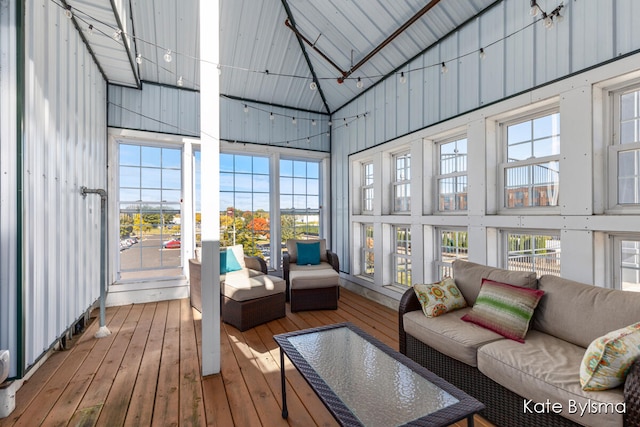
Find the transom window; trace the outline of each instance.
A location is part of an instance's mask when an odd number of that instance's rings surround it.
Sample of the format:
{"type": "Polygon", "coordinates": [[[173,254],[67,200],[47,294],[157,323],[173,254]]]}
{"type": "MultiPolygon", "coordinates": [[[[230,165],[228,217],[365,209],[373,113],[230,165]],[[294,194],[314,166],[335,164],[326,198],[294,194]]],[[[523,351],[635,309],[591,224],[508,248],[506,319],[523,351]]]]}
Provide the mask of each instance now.
{"type": "Polygon", "coordinates": [[[394,212],[408,212],[411,208],[410,200],[411,200],[410,186],[411,172],[411,154],[408,153],[394,155],[394,182],[392,183],[393,193],[393,208],[394,212]]]}
{"type": "Polygon", "coordinates": [[[177,276],[182,274],[181,249],[181,205],[182,179],[182,149],[178,148],[138,145],[123,143],[119,145],[119,192],[120,244],[118,280],[141,279],[164,276],[177,276]]]}
{"type": "Polygon", "coordinates": [[[452,264],[456,259],[468,260],[468,231],[447,229],[438,229],[439,239],[439,247],[437,251],[437,259],[436,263],[438,271],[439,280],[445,277],[453,277],[452,264]]]}
{"type": "Polygon", "coordinates": [[[560,120],[559,113],[553,113],[544,116],[506,125],[506,161],[503,165],[504,173],[504,207],[509,208],[523,208],[545,206],[558,206],[559,200],[559,172],[560,136],[560,120]]]}
{"type": "Polygon", "coordinates": [[[456,140],[437,144],[439,164],[439,175],[437,176],[438,198],[438,211],[454,211],[467,209],[467,138],[456,140]]]}
{"type": "Polygon", "coordinates": [[[541,234],[522,234],[510,232],[506,234],[506,247],[507,245],[506,261],[507,269],[517,271],[532,271],[536,273],[538,277],[544,274],[548,274],[560,276],[560,263],[561,247],[559,235],[541,234]]]}
{"type": "Polygon", "coordinates": [[[362,236],[362,269],[361,273],[363,276],[374,277],[374,229],[372,224],[363,224],[362,231],[363,235],[362,236]]]}
{"type": "Polygon", "coordinates": [[[373,211],[374,193],[374,168],[372,162],[362,164],[362,175],[363,173],[362,182],[363,182],[362,189],[362,208],[363,212],[371,213],[373,211]]]}
{"type": "Polygon", "coordinates": [[[613,143],[610,149],[610,170],[612,174],[612,180],[616,188],[612,192],[612,205],[628,206],[640,204],[640,89],[636,88],[616,93],[614,97],[614,130],[613,143]]]}
{"type": "Polygon", "coordinates": [[[411,226],[397,225],[393,227],[394,239],[394,283],[403,286],[411,286],[412,282],[411,273],[411,226]]]}

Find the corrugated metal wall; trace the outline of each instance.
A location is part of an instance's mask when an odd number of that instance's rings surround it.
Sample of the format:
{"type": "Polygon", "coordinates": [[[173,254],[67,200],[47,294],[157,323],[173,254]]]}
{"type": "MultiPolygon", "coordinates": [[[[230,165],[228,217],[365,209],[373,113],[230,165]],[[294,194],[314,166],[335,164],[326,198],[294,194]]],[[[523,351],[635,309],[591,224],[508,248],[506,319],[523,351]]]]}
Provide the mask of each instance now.
{"type": "Polygon", "coordinates": [[[17,289],[15,285],[17,272],[17,227],[18,223],[16,201],[17,188],[16,131],[16,51],[15,47],[16,39],[14,19],[16,13],[15,2],[0,2],[0,349],[10,349],[12,360],[11,375],[15,375],[16,369],[16,351],[18,343],[15,326],[15,321],[17,317],[17,289]]]}
{"type": "MultiPolygon", "coordinates": [[[[350,272],[348,239],[337,238],[349,235],[349,217],[348,213],[349,191],[348,183],[349,155],[522,92],[640,49],[640,29],[635,23],[640,15],[640,2],[631,0],[581,1],[564,2],[564,20],[547,30],[542,21],[533,24],[529,2],[518,0],[504,0],[453,33],[403,68],[408,81],[403,85],[395,74],[369,90],[334,114],[333,121],[339,123],[343,117],[351,117],[368,112],[366,119],[348,127],[334,127],[332,137],[332,193],[334,202],[332,212],[333,236],[343,271],[350,272]],[[484,48],[487,57],[481,59],[478,50],[484,48]],[[448,71],[442,74],[443,61],[448,71]]],[[[539,2],[548,11],[552,10],[559,2],[539,2]]]]}
{"type": "Polygon", "coordinates": [[[95,194],[83,199],[80,187],[106,188],[107,131],[106,116],[106,83],[70,20],[66,18],[57,5],[48,0],[29,0],[25,6],[25,58],[24,189],[23,241],[24,245],[24,301],[23,314],[25,321],[24,339],[26,367],[30,366],[98,299],[100,279],[100,199],[95,194]]]}
{"type": "MultiPolygon", "coordinates": [[[[220,101],[221,121],[221,138],[227,141],[279,146],[326,152],[330,152],[329,119],[327,115],[278,107],[221,97],[220,101]]],[[[109,126],[112,127],[199,137],[200,127],[199,92],[152,84],[144,83],[141,90],[109,85],[109,126]]]]}

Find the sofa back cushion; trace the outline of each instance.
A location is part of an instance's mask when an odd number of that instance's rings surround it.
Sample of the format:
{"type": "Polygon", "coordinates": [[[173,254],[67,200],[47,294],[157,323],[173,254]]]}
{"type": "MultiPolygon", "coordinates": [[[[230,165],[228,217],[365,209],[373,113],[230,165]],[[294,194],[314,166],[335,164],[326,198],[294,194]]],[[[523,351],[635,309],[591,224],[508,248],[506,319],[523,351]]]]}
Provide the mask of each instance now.
{"type": "Polygon", "coordinates": [[[286,244],[287,249],[290,259],[290,263],[297,263],[298,258],[297,249],[297,244],[312,244],[320,242],[320,262],[328,262],[326,243],[326,239],[305,240],[291,239],[287,239],[286,244]]]}
{"type": "Polygon", "coordinates": [[[544,275],[539,280],[539,289],[543,290],[545,294],[537,307],[532,328],[585,348],[595,339],[610,332],[635,323],[640,322],[640,293],[602,288],[573,281],[550,275],[544,275]]]}
{"type": "Polygon", "coordinates": [[[514,271],[510,271],[494,267],[492,267],[461,260],[457,260],[453,262],[453,274],[455,282],[469,305],[473,306],[479,293],[482,282],[484,278],[497,282],[533,289],[537,289],[538,285],[536,274],[532,272],[514,271]]]}

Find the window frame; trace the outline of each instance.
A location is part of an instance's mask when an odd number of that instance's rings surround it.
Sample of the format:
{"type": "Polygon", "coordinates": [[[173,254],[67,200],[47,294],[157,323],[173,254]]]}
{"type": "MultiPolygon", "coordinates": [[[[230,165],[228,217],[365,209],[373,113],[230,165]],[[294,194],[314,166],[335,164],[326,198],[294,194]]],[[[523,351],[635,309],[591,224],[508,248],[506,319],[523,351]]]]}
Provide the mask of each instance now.
{"type": "Polygon", "coordinates": [[[623,234],[615,234],[611,236],[613,245],[612,252],[612,269],[611,273],[612,281],[612,287],[615,289],[631,291],[635,292],[640,291],[640,277],[636,285],[637,289],[625,289],[624,284],[622,280],[624,275],[622,270],[623,266],[622,251],[622,242],[636,242],[638,253],[636,255],[637,260],[635,269],[637,270],[636,274],[640,276],[640,234],[625,233],[623,234]]]}
{"type": "MultiPolygon", "coordinates": [[[[557,114],[559,123],[561,123],[560,111],[559,106],[555,106],[528,112],[528,113],[499,122],[501,139],[500,147],[501,155],[501,162],[498,166],[498,187],[499,195],[498,199],[499,203],[498,212],[501,214],[517,214],[521,213],[536,214],[543,214],[556,213],[560,211],[560,203],[559,198],[561,174],[560,169],[561,149],[555,154],[539,157],[530,157],[526,159],[510,162],[508,160],[508,151],[509,147],[508,132],[509,127],[515,125],[557,114]],[[543,165],[550,162],[558,162],[558,178],[556,184],[558,195],[558,200],[555,205],[535,205],[511,207],[507,207],[507,198],[506,193],[507,177],[506,179],[507,170],[522,167],[527,167],[538,165],[543,165]]],[[[535,180],[530,175],[530,179],[525,186],[532,191],[535,186],[535,180]]],[[[559,146],[561,147],[562,130],[557,137],[559,138],[559,146]]],[[[536,141],[531,138],[531,142],[536,141]]]]}
{"type": "Polygon", "coordinates": [[[438,280],[442,280],[445,276],[453,277],[452,266],[452,262],[458,259],[460,259],[468,261],[468,241],[469,235],[467,227],[439,227],[434,230],[435,234],[434,245],[435,260],[434,262],[438,280]],[[467,241],[466,256],[457,256],[462,248],[458,245],[454,246],[456,249],[456,255],[454,260],[450,262],[443,261],[442,255],[444,246],[442,243],[443,237],[443,233],[460,233],[462,232],[467,233],[467,241]],[[447,273],[445,270],[451,270],[447,273]]]}
{"type": "Polygon", "coordinates": [[[636,198],[639,203],[619,203],[619,178],[618,157],[621,152],[628,151],[637,151],[640,157],[640,136],[638,142],[628,143],[620,143],[621,107],[621,96],[631,93],[639,92],[638,96],[640,97],[640,82],[633,82],[633,83],[614,89],[609,92],[611,101],[609,107],[611,111],[608,135],[609,142],[607,146],[607,168],[608,210],[615,213],[640,213],[640,185],[636,193],[636,198]]]}
{"type": "Polygon", "coordinates": [[[395,214],[411,214],[411,166],[412,168],[411,159],[411,150],[404,150],[392,154],[392,169],[391,192],[391,211],[395,214]],[[407,188],[406,195],[401,197],[405,202],[401,209],[396,209],[396,190],[401,187],[407,188]],[[405,166],[401,169],[398,168],[398,160],[402,158],[408,159],[408,167],[405,159],[405,166]],[[397,179],[398,173],[400,170],[404,171],[404,179],[397,179]]]}
{"type": "Polygon", "coordinates": [[[374,191],[375,177],[374,161],[372,160],[361,162],[361,177],[362,181],[361,190],[361,214],[373,214],[374,210],[375,190],[374,191]],[[367,170],[370,166],[371,170],[371,174],[369,174],[367,170]],[[371,197],[366,197],[370,194],[371,197]]]}
{"type": "Polygon", "coordinates": [[[412,286],[412,266],[411,243],[411,226],[406,224],[393,224],[391,228],[392,232],[393,252],[392,251],[393,263],[393,275],[392,284],[399,287],[406,288],[412,286]],[[404,273],[406,276],[407,283],[403,283],[397,280],[400,273],[399,266],[402,264],[405,268],[404,273]],[[404,230],[405,235],[409,237],[402,241],[398,240],[398,231],[404,230]],[[405,250],[405,254],[398,252],[399,244],[401,241],[403,244],[402,246],[405,250]]]}
{"type": "MultiPolygon", "coordinates": [[[[561,234],[559,230],[521,230],[507,229],[502,231],[502,267],[507,270],[512,271],[524,271],[537,273],[536,274],[538,278],[543,274],[554,275],[560,277],[561,273],[561,255],[562,251],[561,234]],[[558,256],[556,257],[558,265],[558,270],[554,272],[546,270],[542,270],[536,269],[536,263],[532,261],[532,269],[510,269],[509,246],[509,235],[521,235],[532,238],[530,240],[534,242],[536,237],[555,237],[560,244],[559,248],[552,248],[558,256]]],[[[535,253],[536,250],[540,250],[543,248],[534,248],[533,258],[541,258],[544,256],[535,253]]]]}
{"type": "Polygon", "coordinates": [[[360,275],[366,278],[374,279],[375,273],[375,238],[374,223],[362,223],[362,236],[361,259],[361,268],[360,275]],[[371,232],[371,237],[373,244],[369,248],[367,244],[368,234],[368,230],[372,231],[371,232]],[[367,270],[369,265],[370,265],[373,271],[369,274],[367,270]],[[372,261],[371,264],[366,260],[370,254],[372,261]]]}
{"type": "MultiPolygon", "coordinates": [[[[435,196],[434,204],[436,212],[443,214],[466,213],[468,208],[459,208],[459,202],[458,195],[465,194],[467,197],[467,206],[468,204],[468,190],[463,193],[459,193],[454,189],[454,193],[443,193],[453,195],[454,199],[455,209],[441,209],[440,200],[441,192],[440,181],[449,178],[455,178],[454,188],[458,186],[458,178],[463,177],[467,178],[467,188],[468,186],[468,139],[466,134],[460,134],[453,137],[438,141],[434,144],[435,150],[435,156],[437,174],[434,176],[435,196]],[[465,141],[467,145],[467,149],[465,155],[465,170],[461,171],[457,170],[451,173],[442,173],[442,158],[441,149],[443,145],[460,142],[465,141]]],[[[455,153],[455,159],[456,165],[460,156],[455,153]]]]}

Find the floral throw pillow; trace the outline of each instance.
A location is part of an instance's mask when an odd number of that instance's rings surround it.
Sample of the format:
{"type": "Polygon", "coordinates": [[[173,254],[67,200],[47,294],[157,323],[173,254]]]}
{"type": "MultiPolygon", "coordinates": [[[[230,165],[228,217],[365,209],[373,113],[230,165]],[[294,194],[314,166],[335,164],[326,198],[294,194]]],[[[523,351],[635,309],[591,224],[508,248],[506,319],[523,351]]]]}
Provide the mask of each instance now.
{"type": "Polygon", "coordinates": [[[589,346],[586,351],[580,367],[580,382],[583,390],[588,391],[604,390],[616,387],[624,383],[627,374],[633,363],[640,355],[640,322],[611,332],[594,340],[589,346]]]}
{"type": "Polygon", "coordinates": [[[424,314],[428,317],[436,317],[446,313],[457,309],[466,307],[467,303],[452,278],[446,277],[441,282],[430,284],[417,284],[413,286],[414,291],[422,307],[424,314]]]}

